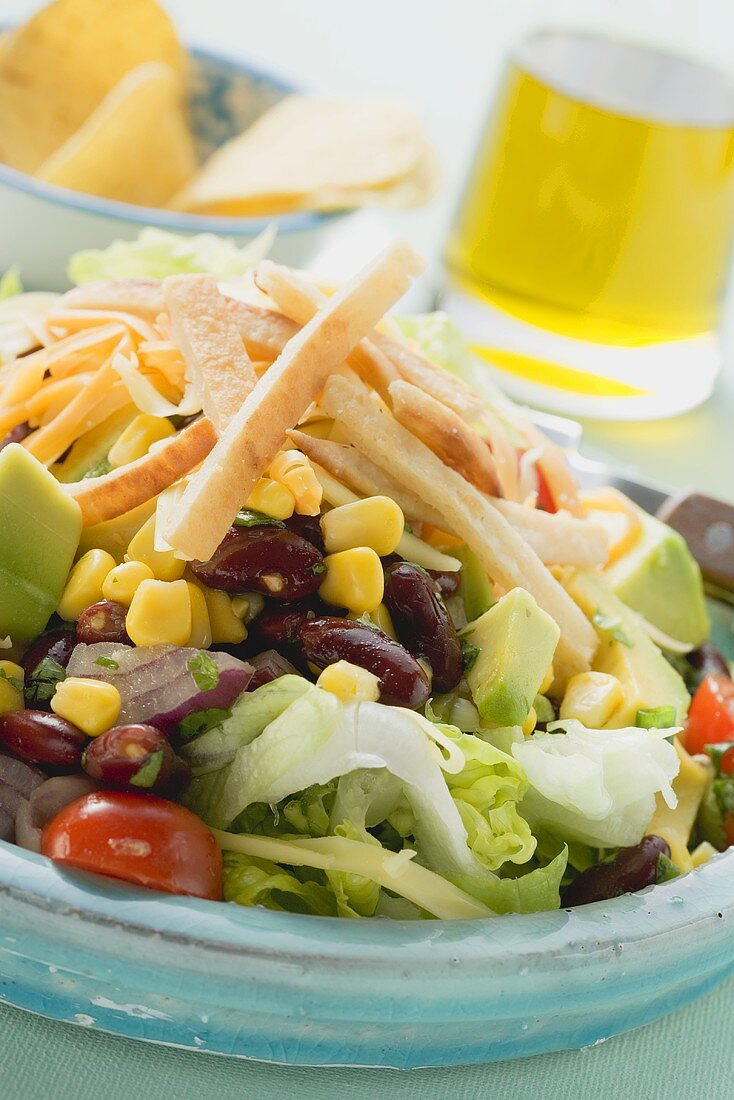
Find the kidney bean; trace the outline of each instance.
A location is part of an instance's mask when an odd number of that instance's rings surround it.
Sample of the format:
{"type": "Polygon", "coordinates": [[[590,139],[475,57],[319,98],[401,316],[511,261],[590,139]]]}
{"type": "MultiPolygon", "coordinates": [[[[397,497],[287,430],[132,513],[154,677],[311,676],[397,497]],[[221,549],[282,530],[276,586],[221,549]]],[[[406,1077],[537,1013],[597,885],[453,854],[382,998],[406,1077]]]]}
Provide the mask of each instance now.
{"type": "Polygon", "coordinates": [[[613,862],[592,867],[581,873],[563,892],[562,905],[566,908],[614,898],[626,893],[634,893],[656,882],[659,859],[662,854],[670,859],[670,847],[662,837],[646,835],[638,845],[620,850],[613,862]]]}
{"type": "Polygon", "coordinates": [[[267,683],[289,674],[297,674],[298,671],[293,664],[282,656],[274,649],[269,649],[251,658],[250,662],[255,671],[248,687],[248,691],[253,691],[267,683]]]}
{"type": "Polygon", "coordinates": [[[31,674],[43,660],[49,658],[53,660],[64,668],[67,666],[74,648],[78,640],[74,630],[64,629],[57,629],[41,635],[26,651],[20,662],[26,673],[31,674]]]}
{"type": "Polygon", "coordinates": [[[22,442],[30,434],[31,430],[29,423],[25,422],[16,426],[7,433],[0,441],[0,451],[10,444],[22,442]]]}
{"type": "Polygon", "coordinates": [[[311,543],[323,554],[325,553],[325,548],[319,516],[310,516],[294,513],[285,523],[287,528],[311,543]]]}
{"type": "Polygon", "coordinates": [[[255,590],[281,602],[292,602],[314,594],[322,582],[323,556],[311,542],[290,530],[269,525],[258,525],[250,527],[232,528],[208,562],[191,562],[191,568],[197,578],[210,587],[230,591],[255,590]]]}
{"type": "Polygon", "coordinates": [[[429,681],[423,669],[408,651],[379,630],[351,620],[328,616],[321,616],[301,622],[298,633],[306,658],[320,669],[340,660],[345,660],[368,670],[379,677],[380,701],[387,704],[417,709],[427,701],[430,693],[429,681]]]}
{"type": "Polygon", "coordinates": [[[124,606],[112,601],[102,600],[86,608],[79,617],[76,628],[78,640],[85,644],[107,643],[132,644],[125,627],[127,610],[124,606]]]}
{"type": "Polygon", "coordinates": [[[300,601],[285,606],[271,605],[265,608],[256,621],[255,628],[259,638],[267,647],[279,647],[297,644],[299,626],[309,617],[315,617],[315,601],[300,601]]]}
{"type": "Polygon", "coordinates": [[[31,794],[28,800],[23,802],[18,809],[15,816],[15,843],[24,848],[40,853],[42,831],[45,826],[60,810],[73,801],[98,789],[97,784],[85,775],[64,775],[44,780],[31,794]]]}
{"type": "Polygon", "coordinates": [[[428,570],[427,572],[436,583],[440,594],[443,599],[447,599],[456,594],[459,589],[461,578],[461,574],[460,570],[453,571],[443,570],[428,570]]]}
{"type": "Polygon", "coordinates": [[[190,779],[189,767],[177,757],[164,734],[152,726],[141,724],[129,724],[112,728],[89,743],[83,755],[82,764],[88,775],[105,786],[120,789],[144,790],[160,794],[179,793],[190,779]]]}
{"type": "Polygon", "coordinates": [[[406,562],[389,567],[386,573],[384,600],[389,610],[399,638],[411,653],[424,658],[430,663],[433,675],[433,687],[440,692],[452,691],[461,678],[463,665],[461,647],[456,630],[441,599],[438,583],[418,567],[406,562]]]}
{"type": "Polygon", "coordinates": [[[687,656],[688,661],[701,679],[709,675],[722,675],[730,677],[729,665],[723,656],[711,643],[705,643],[701,647],[690,652],[687,656]]]}
{"type": "Polygon", "coordinates": [[[55,714],[37,710],[26,710],[0,715],[0,744],[20,759],[29,763],[38,764],[53,771],[65,771],[78,770],[81,765],[82,748],[88,739],[76,726],[55,714]]]}

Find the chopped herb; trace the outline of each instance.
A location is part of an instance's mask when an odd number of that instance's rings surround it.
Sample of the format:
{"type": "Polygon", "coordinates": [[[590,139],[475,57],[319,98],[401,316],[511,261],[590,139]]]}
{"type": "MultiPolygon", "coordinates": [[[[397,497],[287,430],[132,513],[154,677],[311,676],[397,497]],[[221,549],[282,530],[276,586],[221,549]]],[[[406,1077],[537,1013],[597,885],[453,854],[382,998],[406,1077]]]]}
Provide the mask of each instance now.
{"type": "Polygon", "coordinates": [[[191,674],[198,689],[203,692],[209,691],[216,687],[219,681],[219,671],[215,662],[207,652],[201,651],[187,662],[187,667],[191,674]]]}
{"type": "Polygon", "coordinates": [[[658,858],[655,881],[657,885],[671,880],[680,876],[680,870],[672,860],[663,853],[661,853],[658,858]]]}
{"type": "Polygon", "coordinates": [[[111,464],[106,457],[88,470],[83,476],[84,480],[89,479],[93,479],[104,475],[108,473],[112,470],[111,464]]]}
{"type": "Polygon", "coordinates": [[[203,733],[221,724],[231,716],[230,710],[222,708],[210,708],[191,712],[179,722],[178,729],[179,735],[182,741],[186,742],[203,733]]]}
{"type": "Polygon", "coordinates": [[[632,647],[633,643],[625,632],[622,626],[621,620],[617,617],[610,616],[604,613],[598,606],[592,620],[593,624],[600,633],[607,635],[610,639],[628,647],[632,647]]]}
{"type": "Polygon", "coordinates": [[[480,648],[465,639],[461,639],[461,648],[464,667],[465,672],[470,671],[479,656],[480,648]]]}
{"type": "Polygon", "coordinates": [[[240,510],[233,522],[235,526],[249,527],[263,525],[269,525],[281,528],[285,527],[284,522],[261,512],[254,510],[245,508],[240,510]]]}
{"type": "Polygon", "coordinates": [[[323,561],[315,564],[311,567],[311,571],[314,576],[319,576],[325,573],[327,568],[323,561]]]}
{"type": "Polygon", "coordinates": [[[644,729],[665,729],[670,728],[676,725],[676,709],[672,706],[661,706],[654,708],[644,708],[637,711],[635,722],[635,726],[644,729]]]}
{"type": "Polygon", "coordinates": [[[26,704],[31,707],[47,703],[51,700],[55,692],[57,684],[66,679],[66,672],[65,668],[52,658],[46,657],[36,666],[26,679],[25,690],[26,704]]]}
{"type": "Polygon", "coordinates": [[[139,787],[148,788],[152,787],[159,775],[163,761],[164,754],[162,749],[151,755],[134,775],[129,780],[130,784],[139,787]]]}
{"type": "Polygon", "coordinates": [[[98,656],[93,663],[95,665],[113,670],[119,669],[119,663],[113,659],[102,656],[98,656]]]}
{"type": "Polygon", "coordinates": [[[380,628],[373,620],[368,613],[365,612],[354,620],[353,621],[374,631],[380,632],[380,628]]]}
{"type": "Polygon", "coordinates": [[[22,679],[8,675],[4,669],[0,668],[0,678],[8,682],[15,690],[21,694],[23,694],[24,688],[24,684],[22,679]]]}

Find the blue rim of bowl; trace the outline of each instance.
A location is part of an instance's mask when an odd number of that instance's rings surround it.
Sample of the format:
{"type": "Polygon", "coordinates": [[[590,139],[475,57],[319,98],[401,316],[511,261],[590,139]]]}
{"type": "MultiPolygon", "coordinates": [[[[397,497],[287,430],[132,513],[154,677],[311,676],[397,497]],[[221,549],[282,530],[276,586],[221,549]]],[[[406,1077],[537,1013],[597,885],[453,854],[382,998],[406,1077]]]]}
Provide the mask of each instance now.
{"type": "MultiPolygon", "coordinates": [[[[59,206],[100,217],[162,229],[173,232],[228,234],[236,236],[256,236],[275,224],[279,235],[310,231],[341,216],[341,212],[327,213],[309,212],[274,215],[267,217],[227,217],[178,213],[160,208],[146,207],[88,195],[37,180],[25,173],[0,163],[0,184],[59,206]]],[[[189,54],[198,59],[213,62],[226,69],[250,76],[255,80],[285,94],[300,92],[303,88],[284,77],[265,70],[247,61],[239,62],[214,52],[198,49],[189,49],[189,54]]],[[[7,29],[6,24],[0,23],[0,31],[7,29]]]]}

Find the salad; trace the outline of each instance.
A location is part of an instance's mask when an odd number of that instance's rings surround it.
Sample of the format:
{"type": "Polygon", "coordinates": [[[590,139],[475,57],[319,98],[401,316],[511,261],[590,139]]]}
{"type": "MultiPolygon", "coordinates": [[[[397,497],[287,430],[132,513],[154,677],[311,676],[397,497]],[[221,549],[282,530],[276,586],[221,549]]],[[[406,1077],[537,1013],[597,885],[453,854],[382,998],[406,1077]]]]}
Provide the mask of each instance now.
{"type": "Polygon", "coordinates": [[[391,312],[422,265],[409,246],[398,240],[342,287],[322,287],[309,277],[224,242],[146,232],[139,241],[71,258],[75,288],[65,294],[23,293],[15,274],[5,278],[0,313],[0,826],[2,837],[62,863],[160,891],[320,916],[453,919],[533,912],[612,898],[690,871],[734,841],[734,688],[726,661],[712,648],[700,572],[681,537],[614,490],[583,492],[556,446],[488,382],[444,314],[400,318],[391,312]]]}

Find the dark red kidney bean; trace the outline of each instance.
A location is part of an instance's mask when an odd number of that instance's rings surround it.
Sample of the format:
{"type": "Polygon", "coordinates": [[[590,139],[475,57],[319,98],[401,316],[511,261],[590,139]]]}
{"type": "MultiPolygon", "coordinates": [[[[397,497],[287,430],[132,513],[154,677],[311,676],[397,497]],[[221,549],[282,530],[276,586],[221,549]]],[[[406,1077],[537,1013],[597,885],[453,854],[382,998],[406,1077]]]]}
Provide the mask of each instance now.
{"type": "Polygon", "coordinates": [[[90,742],[83,754],[82,763],[86,773],[106,787],[146,791],[159,794],[179,793],[191,778],[188,766],[177,757],[164,734],[152,726],[141,724],[130,724],[112,728],[90,742]]]}
{"type": "Polygon", "coordinates": [[[592,867],[581,873],[562,893],[562,906],[569,907],[607,900],[629,893],[634,893],[656,882],[659,861],[661,854],[670,859],[670,847],[663,838],[656,836],[645,836],[639,844],[632,847],[621,849],[613,862],[592,867]]]}
{"type": "Polygon", "coordinates": [[[398,637],[412,654],[425,658],[431,666],[435,691],[444,692],[452,690],[461,679],[463,666],[461,647],[456,630],[441,598],[438,585],[423,569],[406,562],[391,566],[386,573],[384,600],[390,612],[398,637]]]}
{"type": "Polygon", "coordinates": [[[23,710],[0,715],[0,744],[20,759],[56,771],[78,770],[81,765],[82,750],[88,738],[76,726],[55,714],[37,710],[23,710]]]}
{"type": "Polygon", "coordinates": [[[52,659],[62,667],[66,668],[78,639],[74,630],[58,629],[49,632],[40,636],[26,651],[20,662],[27,675],[32,673],[44,659],[52,659]]]}
{"type": "Polygon", "coordinates": [[[10,444],[22,442],[30,434],[31,429],[29,424],[26,422],[16,426],[7,433],[0,441],[0,451],[10,444]]]}
{"type": "Polygon", "coordinates": [[[298,632],[304,654],[308,660],[320,669],[340,660],[345,660],[368,670],[379,678],[380,702],[416,709],[426,702],[430,694],[430,683],[423,669],[408,651],[379,630],[351,620],[328,616],[322,616],[302,621],[298,632]]]}
{"type": "Polygon", "coordinates": [[[730,676],[729,666],[721,653],[711,643],[706,643],[699,648],[688,653],[687,660],[696,671],[702,679],[709,675],[719,675],[730,676]]]}
{"type": "Polygon", "coordinates": [[[299,673],[293,664],[282,656],[273,648],[256,655],[250,659],[250,663],[254,667],[255,671],[247,690],[252,691],[285,675],[299,673]]]}
{"type": "Polygon", "coordinates": [[[325,552],[325,548],[319,516],[313,516],[301,515],[294,513],[285,523],[287,528],[314,545],[323,555],[325,552]]]}
{"type": "Polygon", "coordinates": [[[322,554],[311,542],[290,530],[269,525],[259,525],[250,527],[233,527],[208,562],[192,562],[191,567],[196,577],[209,587],[230,591],[253,590],[269,596],[278,602],[291,602],[305,598],[315,593],[322,582],[324,569],[322,554]]]}
{"type": "Polygon", "coordinates": [[[125,627],[127,610],[123,605],[112,601],[102,600],[86,608],[79,617],[76,627],[78,641],[85,644],[107,643],[132,644],[125,627]]]}
{"type": "Polygon", "coordinates": [[[449,598],[457,593],[460,585],[461,575],[460,570],[452,571],[428,570],[429,575],[437,584],[440,594],[443,599],[449,598]]]}
{"type": "Polygon", "coordinates": [[[258,637],[266,646],[275,648],[297,644],[298,640],[298,630],[302,622],[316,614],[316,601],[310,600],[284,605],[270,605],[266,607],[257,619],[254,626],[257,632],[258,637]]]}

